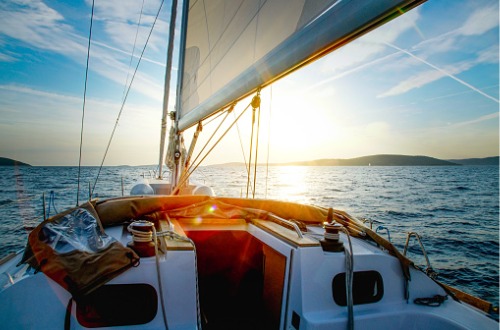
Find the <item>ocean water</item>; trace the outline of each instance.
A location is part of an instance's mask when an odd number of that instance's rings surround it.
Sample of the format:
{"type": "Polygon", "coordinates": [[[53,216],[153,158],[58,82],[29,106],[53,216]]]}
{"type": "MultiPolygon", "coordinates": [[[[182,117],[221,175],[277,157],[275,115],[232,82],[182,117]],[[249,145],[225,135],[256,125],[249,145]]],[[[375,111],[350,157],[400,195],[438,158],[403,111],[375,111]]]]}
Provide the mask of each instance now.
{"type": "MultiPolygon", "coordinates": [[[[439,274],[438,280],[498,305],[499,301],[499,166],[403,167],[317,167],[289,166],[285,167],[259,167],[257,174],[257,185],[249,184],[248,195],[257,198],[268,198],[312,204],[343,210],[356,217],[370,219],[374,229],[380,226],[387,228],[380,231],[381,235],[389,233],[392,243],[403,252],[407,232],[418,232],[427,252],[433,269],[439,274]]],[[[46,212],[50,215],[76,205],[78,167],[0,167],[0,258],[25,247],[28,230],[38,224],[43,219],[43,195],[45,192],[46,212]]],[[[247,175],[244,167],[209,166],[200,168],[194,175],[194,180],[212,187],[218,196],[246,197],[247,193],[247,175]]],[[[143,180],[142,175],[152,174],[154,167],[103,167],[96,185],[94,197],[103,198],[127,195],[134,184],[143,180]]],[[[89,187],[94,186],[98,167],[82,167],[79,202],[88,199],[89,187]]],[[[412,238],[407,255],[417,264],[425,268],[425,261],[416,240],[412,238]]]]}

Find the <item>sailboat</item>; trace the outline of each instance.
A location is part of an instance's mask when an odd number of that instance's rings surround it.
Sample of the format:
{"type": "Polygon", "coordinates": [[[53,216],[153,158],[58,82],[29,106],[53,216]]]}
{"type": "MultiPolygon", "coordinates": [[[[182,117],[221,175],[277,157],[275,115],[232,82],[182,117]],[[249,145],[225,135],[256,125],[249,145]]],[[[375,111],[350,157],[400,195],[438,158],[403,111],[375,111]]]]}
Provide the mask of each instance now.
{"type": "MultiPolygon", "coordinates": [[[[252,96],[248,109],[259,109],[260,91],[271,83],[346,44],[369,31],[421,4],[423,0],[343,0],[313,1],[191,0],[181,4],[180,66],[176,92],[177,105],[169,138],[168,165],[173,173],[168,181],[163,178],[163,146],[160,152],[159,177],[133,187],[131,196],[89,201],[45,220],[30,233],[26,249],[0,261],[0,273],[5,280],[0,290],[0,326],[6,329],[80,329],[93,328],[180,329],[498,329],[498,322],[489,315],[492,305],[437,281],[431,269],[421,269],[363,222],[345,212],[328,207],[264,199],[217,197],[210,188],[190,183],[192,148],[183,149],[183,132],[197,125],[201,128],[203,121],[219,114],[230,113],[234,104],[252,96]]],[[[177,2],[172,1],[174,27],[177,2]]],[[[168,117],[166,101],[163,122],[168,117]]],[[[162,125],[162,136],[166,136],[166,125],[162,125]]],[[[167,64],[167,86],[170,72],[167,64]]]]}

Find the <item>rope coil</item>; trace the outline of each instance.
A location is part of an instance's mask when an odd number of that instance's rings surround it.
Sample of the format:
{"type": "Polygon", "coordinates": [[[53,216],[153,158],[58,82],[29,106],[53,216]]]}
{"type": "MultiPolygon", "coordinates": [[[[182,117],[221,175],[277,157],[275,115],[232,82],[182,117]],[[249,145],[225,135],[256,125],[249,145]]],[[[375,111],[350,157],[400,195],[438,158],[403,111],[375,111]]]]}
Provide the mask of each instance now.
{"type": "Polygon", "coordinates": [[[325,231],[324,236],[325,239],[328,239],[338,241],[340,237],[339,233],[329,233],[325,231]]]}
{"type": "Polygon", "coordinates": [[[134,242],[152,242],[153,240],[153,234],[154,224],[151,222],[143,220],[139,220],[131,223],[127,228],[128,231],[132,234],[132,238],[134,242]],[[148,231],[135,229],[136,228],[141,228],[141,227],[145,229],[153,228],[150,230],[146,230],[148,231]]]}
{"type": "Polygon", "coordinates": [[[433,307],[437,307],[441,305],[446,299],[447,301],[447,296],[436,295],[432,297],[422,298],[418,298],[414,299],[414,303],[418,305],[423,305],[433,307]]]}

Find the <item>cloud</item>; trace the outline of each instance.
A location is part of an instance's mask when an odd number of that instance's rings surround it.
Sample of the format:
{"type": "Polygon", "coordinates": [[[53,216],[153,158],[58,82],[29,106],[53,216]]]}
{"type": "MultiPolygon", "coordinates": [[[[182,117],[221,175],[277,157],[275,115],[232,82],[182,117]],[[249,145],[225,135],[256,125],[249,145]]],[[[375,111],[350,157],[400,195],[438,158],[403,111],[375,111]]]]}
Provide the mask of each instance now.
{"type": "Polygon", "coordinates": [[[412,76],[407,79],[402,81],[398,84],[392,88],[385,92],[377,96],[379,98],[398,95],[402,94],[414,89],[419,88],[437,80],[441,79],[442,77],[449,76],[444,72],[446,72],[450,75],[454,75],[464,71],[468,69],[473,66],[475,62],[470,62],[466,61],[461,63],[452,65],[445,68],[441,71],[431,69],[419,72],[419,73],[412,76]]]}
{"type": "MultiPolygon", "coordinates": [[[[136,43],[137,47],[141,49],[145,42],[160,7],[161,1],[157,0],[153,1],[142,1],[143,8],[139,7],[140,2],[136,0],[108,0],[95,3],[95,19],[104,24],[105,33],[111,43],[117,47],[123,49],[131,50],[134,45],[135,37],[137,32],[137,39],[136,43]]],[[[151,36],[148,46],[152,51],[158,51],[164,49],[167,38],[168,23],[159,17],[155,24],[155,31],[151,36]]],[[[162,7],[163,12],[167,10],[165,2],[162,7]]],[[[90,8],[92,1],[86,0],[90,8]]]]}
{"type": "MultiPolygon", "coordinates": [[[[92,41],[92,45],[96,45],[105,48],[112,50],[112,51],[120,53],[124,55],[130,56],[130,52],[128,52],[122,49],[117,48],[101,42],[97,41],[92,41]]],[[[156,61],[145,57],[142,57],[142,61],[154,64],[159,66],[163,68],[167,67],[166,66],[165,62],[156,61]]],[[[134,54],[134,59],[138,60],[140,54],[137,50],[134,54]]],[[[172,68],[173,71],[177,70],[176,68],[172,68]]]]}
{"type": "MultiPolygon", "coordinates": [[[[485,59],[492,60],[490,54],[491,56],[492,51],[488,49],[484,52],[480,52],[477,59],[464,61],[459,63],[455,63],[444,68],[440,68],[417,56],[394,45],[388,44],[388,46],[395,48],[432,68],[433,70],[424,71],[407,79],[402,81],[397,85],[388,91],[378,95],[377,97],[384,97],[397,95],[405,93],[413,89],[421,87],[446,76],[451,78],[463,85],[480,94],[498,103],[499,103],[499,100],[489,95],[472,85],[456,77],[457,74],[468,70],[479,63],[483,63],[485,59]]],[[[494,48],[498,46],[491,46],[494,48]]]]}
{"type": "Polygon", "coordinates": [[[410,56],[401,60],[393,62],[391,66],[397,66],[400,68],[421,63],[428,65],[430,69],[409,77],[401,81],[396,85],[384,92],[379,94],[378,97],[385,97],[399,95],[424,86],[445,77],[449,77],[477,92],[499,103],[497,99],[486,94],[475,87],[456,77],[457,75],[470,69],[480,64],[498,63],[498,43],[482,49],[472,48],[465,50],[471,53],[469,59],[453,63],[441,68],[431,63],[426,59],[440,53],[448,54],[454,50],[462,50],[461,42],[465,39],[471,37],[476,37],[489,31],[499,25],[498,16],[498,5],[493,5],[488,7],[480,7],[471,13],[465,22],[462,27],[445,33],[430,39],[425,40],[416,45],[412,46],[410,50],[404,50],[396,46],[389,42],[385,44],[392,48],[397,49],[402,53],[410,56]]]}
{"type": "MultiPolygon", "coordinates": [[[[26,86],[12,85],[0,85],[0,107],[2,114],[2,119],[0,123],[0,150],[6,154],[17,155],[29,163],[40,165],[45,164],[53,165],[55,164],[72,165],[78,160],[78,156],[82,109],[82,97],[44,91],[26,86]]],[[[158,141],[160,115],[160,109],[142,104],[129,103],[122,115],[111,148],[107,163],[118,164],[131,163],[128,153],[119,153],[117,149],[124,150],[128,148],[152,155],[157,155],[157,146],[153,145],[144,146],[144,141],[158,141]]],[[[120,107],[120,103],[94,98],[87,98],[84,133],[85,164],[99,164],[103,155],[105,144],[108,141],[120,107]]],[[[146,158],[142,159],[134,157],[138,164],[144,162],[146,158]]]]}
{"type": "Polygon", "coordinates": [[[498,13],[499,11],[498,2],[496,4],[486,7],[481,7],[471,14],[468,19],[464,22],[463,26],[459,30],[460,34],[467,36],[474,36],[481,35],[490,30],[498,26],[499,24],[498,13]]]}
{"type": "Polygon", "coordinates": [[[18,61],[18,59],[10,55],[3,53],[0,52],[0,62],[14,62],[18,61]]]}
{"type": "Polygon", "coordinates": [[[75,55],[85,51],[85,47],[77,40],[76,35],[73,28],[64,22],[64,17],[58,12],[39,1],[31,1],[15,0],[0,5],[0,15],[2,18],[2,24],[0,24],[0,34],[13,38],[40,49],[52,51],[68,55],[75,55]]]}
{"type": "MultiPolygon", "coordinates": [[[[84,66],[86,61],[88,37],[80,35],[63,15],[40,1],[13,0],[7,3],[0,4],[0,15],[2,19],[0,26],[0,34],[20,41],[33,48],[56,53],[61,55],[84,66]]],[[[106,25],[104,38],[111,41],[106,43],[97,41],[92,42],[90,70],[121,85],[125,82],[129,68],[130,56],[134,39],[137,24],[138,12],[137,17],[133,17],[136,12],[130,8],[133,4],[137,9],[137,1],[106,1],[96,6],[96,13],[106,25]],[[111,13],[105,15],[105,11],[111,13]]],[[[162,100],[162,86],[153,78],[144,73],[138,73],[134,87],[138,92],[155,100],[162,100]]],[[[160,39],[167,29],[163,29],[155,28],[160,33],[153,33],[149,46],[153,45],[155,49],[160,49],[160,39]]],[[[151,15],[147,14],[139,32],[143,39],[148,35],[152,20],[151,15]]],[[[0,61],[14,61],[16,57],[5,52],[0,54],[0,61]]],[[[146,8],[149,12],[154,11],[155,16],[160,4],[151,4],[146,8]]],[[[138,41],[135,56],[140,55],[145,40],[142,40],[142,46],[138,41]]],[[[145,61],[158,65],[159,61],[147,59],[145,61]]],[[[166,52],[161,51],[161,60],[166,52]]],[[[166,25],[164,21],[159,25],[166,25]]],[[[155,50],[147,48],[150,52],[155,50]]]]}
{"type": "Polygon", "coordinates": [[[498,63],[499,61],[499,45],[497,44],[498,45],[493,45],[490,47],[479,52],[478,55],[477,59],[477,63],[498,63]]]}
{"type": "Polygon", "coordinates": [[[457,128],[476,124],[482,122],[490,120],[495,119],[498,121],[499,115],[498,111],[497,113],[493,113],[481,116],[477,118],[470,120],[456,123],[450,126],[447,127],[450,127],[457,128]]]}
{"type": "Polygon", "coordinates": [[[416,23],[420,17],[420,9],[416,8],[402,16],[372,31],[359,39],[336,51],[334,55],[326,58],[322,67],[322,71],[327,72],[338,72],[346,69],[349,71],[353,70],[357,71],[355,67],[361,64],[364,65],[368,61],[372,61],[376,56],[385,52],[387,48],[384,46],[384,42],[394,43],[401,35],[409,30],[416,29],[416,23]]]}

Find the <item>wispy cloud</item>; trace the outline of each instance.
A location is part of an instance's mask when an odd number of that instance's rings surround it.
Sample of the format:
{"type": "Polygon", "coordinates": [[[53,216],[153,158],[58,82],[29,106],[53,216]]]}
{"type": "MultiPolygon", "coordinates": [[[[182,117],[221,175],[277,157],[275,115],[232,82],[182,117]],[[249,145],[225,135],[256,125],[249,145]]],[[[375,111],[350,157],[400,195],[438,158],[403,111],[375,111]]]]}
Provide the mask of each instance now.
{"type": "Polygon", "coordinates": [[[64,17],[56,11],[40,1],[31,1],[16,0],[0,4],[0,15],[2,18],[2,24],[0,24],[0,33],[14,39],[19,40],[35,48],[61,53],[69,56],[78,54],[85,51],[85,47],[77,41],[75,31],[71,26],[64,22],[64,17]]]}
{"type": "Polygon", "coordinates": [[[487,7],[480,7],[470,15],[468,19],[464,23],[460,29],[460,34],[467,36],[474,36],[481,35],[486,32],[498,26],[499,22],[498,13],[499,12],[498,1],[487,7]]]}
{"type": "Polygon", "coordinates": [[[373,31],[345,47],[339,49],[331,56],[324,60],[321,70],[323,74],[328,77],[317,82],[303,92],[305,93],[327,84],[331,82],[380,63],[391,63],[394,57],[398,53],[386,54],[387,47],[382,42],[393,42],[398,39],[401,35],[410,30],[414,30],[420,35],[422,34],[416,26],[416,23],[420,17],[420,9],[418,8],[406,14],[395,22],[389,23],[373,31]]]}
{"type": "MultiPolygon", "coordinates": [[[[0,15],[2,19],[0,26],[0,34],[19,41],[32,48],[59,54],[84,66],[87,49],[87,36],[80,35],[73,27],[70,21],[57,11],[40,1],[13,0],[7,3],[0,4],[0,15]]],[[[100,35],[105,41],[93,41],[91,52],[92,60],[90,70],[119,84],[124,84],[129,68],[130,57],[140,10],[137,1],[105,1],[97,5],[96,12],[97,18],[105,23],[105,33],[100,35]],[[131,11],[132,6],[137,9],[131,11]]],[[[161,100],[162,86],[151,77],[144,73],[139,73],[137,77],[138,83],[134,85],[134,89],[144,95],[156,100],[161,100]]],[[[143,22],[140,27],[139,38],[145,39],[151,26],[154,16],[159,7],[159,1],[148,1],[145,7],[143,22]]],[[[151,51],[161,48],[160,39],[164,34],[166,22],[156,22],[163,25],[162,29],[154,29],[161,32],[154,33],[150,42],[151,51]]],[[[0,54],[0,61],[12,61],[16,59],[15,55],[4,52],[0,54]]],[[[138,40],[136,54],[140,54],[145,40],[138,40]]],[[[157,65],[161,65],[159,61],[143,59],[157,65]]],[[[161,60],[165,56],[162,51],[161,60]]]]}
{"type": "Polygon", "coordinates": [[[480,63],[486,58],[491,60],[491,51],[488,50],[482,53],[487,56],[479,56],[478,59],[470,61],[465,61],[451,65],[446,68],[440,68],[421,58],[413,54],[394,45],[388,44],[387,45],[400,51],[425,64],[434,69],[422,72],[403,81],[388,91],[378,96],[379,97],[393,96],[394,95],[402,94],[410,90],[421,87],[446,76],[451,78],[474,91],[498,103],[499,103],[499,100],[485,93],[478,88],[457,77],[456,74],[463,72],[480,63]]]}
{"type": "Polygon", "coordinates": [[[18,59],[8,54],[7,54],[0,52],[0,62],[14,62],[18,61],[18,59]]]}
{"type": "MultiPolygon", "coordinates": [[[[136,1],[138,0],[108,0],[95,3],[95,16],[97,20],[104,24],[105,33],[110,42],[117,47],[123,49],[132,51],[133,46],[137,29],[139,29],[137,35],[137,45],[144,45],[146,38],[153,23],[161,3],[161,0],[136,1]]],[[[153,52],[166,48],[164,46],[168,29],[168,23],[160,17],[155,24],[155,33],[150,37],[149,46],[153,52]]],[[[163,4],[163,11],[170,9],[163,4]]],[[[92,1],[87,0],[90,8],[92,1]]]]}
{"type": "MultiPolygon", "coordinates": [[[[424,41],[406,50],[396,46],[392,43],[386,41],[386,45],[401,52],[409,56],[405,61],[399,60],[391,65],[403,67],[409,65],[408,59],[412,59],[415,64],[420,62],[426,64],[430,69],[419,73],[402,80],[395,86],[384,92],[379,94],[378,97],[383,97],[399,95],[424,86],[445,77],[451,78],[474,91],[498,103],[497,99],[485,93],[476,87],[457,77],[458,74],[469,70],[478,64],[493,63],[498,63],[498,56],[499,52],[497,44],[482,49],[473,54],[471,59],[461,61],[449,64],[445,67],[439,67],[428,60],[431,55],[450,52],[460,48],[461,39],[468,37],[481,35],[491,30],[499,25],[498,16],[498,4],[487,7],[480,7],[472,13],[461,27],[424,41]],[[419,52],[418,56],[415,54],[419,52]]],[[[474,50],[468,50],[470,53],[474,50]]]]}
{"type": "Polygon", "coordinates": [[[499,113],[497,111],[496,113],[492,113],[487,115],[484,115],[474,119],[466,121],[456,123],[451,126],[455,128],[471,125],[490,120],[497,119],[497,121],[499,117],[499,113]]]}
{"type": "Polygon", "coordinates": [[[373,31],[345,47],[341,48],[335,52],[335,56],[326,59],[322,67],[323,73],[337,73],[344,70],[349,71],[357,71],[357,65],[365,66],[367,62],[371,62],[387,50],[383,43],[386,42],[393,43],[403,34],[408,31],[416,29],[416,23],[420,17],[420,9],[416,8],[398,19],[383,26],[373,31]]]}
{"type": "MultiPolygon", "coordinates": [[[[36,165],[53,164],[55,158],[59,164],[74,165],[78,162],[78,150],[82,105],[82,98],[75,96],[35,89],[28,86],[5,84],[0,86],[0,108],[2,112],[2,119],[0,123],[0,149],[4,155],[17,155],[28,162],[36,165]],[[19,109],[23,109],[22,116],[19,115],[19,109]]],[[[112,147],[124,151],[120,153],[113,153],[111,163],[118,164],[127,163],[127,148],[143,152],[146,148],[139,144],[146,140],[157,141],[158,131],[151,128],[159,127],[160,116],[159,109],[141,104],[129,103],[120,121],[112,147]]],[[[84,164],[99,164],[104,152],[103,141],[107,141],[116,119],[120,103],[102,99],[88,98],[84,129],[84,164]]]]}
{"type": "MultiPolygon", "coordinates": [[[[0,85],[0,109],[2,109],[2,122],[16,125],[19,122],[45,123],[46,122],[51,124],[58,123],[65,125],[71,124],[77,126],[81,117],[82,105],[82,97],[47,91],[32,88],[28,86],[24,86],[8,84],[0,85]],[[19,116],[19,108],[25,109],[23,116],[19,116]]],[[[103,99],[93,98],[87,99],[87,115],[90,116],[87,120],[95,125],[109,128],[111,123],[114,123],[116,116],[121,105],[118,101],[115,102],[103,99]]],[[[127,114],[127,116],[148,116],[154,114],[153,118],[160,118],[160,110],[137,104],[129,104],[127,114]],[[141,109],[144,113],[141,115],[136,109],[141,109]]]]}

